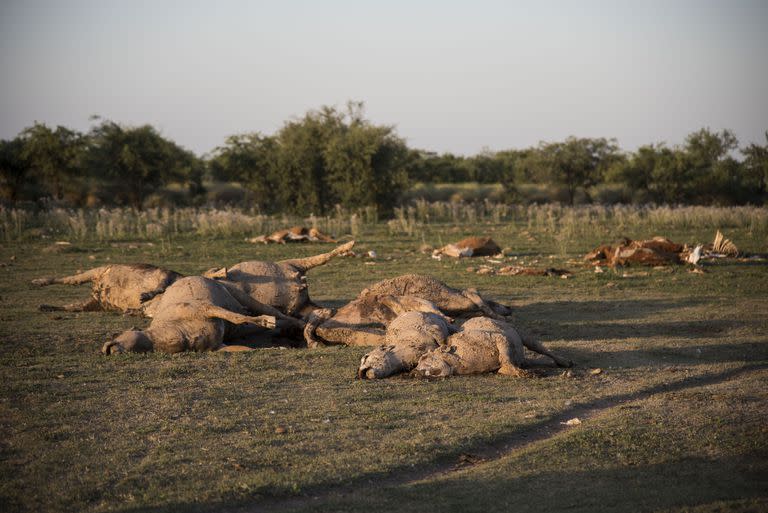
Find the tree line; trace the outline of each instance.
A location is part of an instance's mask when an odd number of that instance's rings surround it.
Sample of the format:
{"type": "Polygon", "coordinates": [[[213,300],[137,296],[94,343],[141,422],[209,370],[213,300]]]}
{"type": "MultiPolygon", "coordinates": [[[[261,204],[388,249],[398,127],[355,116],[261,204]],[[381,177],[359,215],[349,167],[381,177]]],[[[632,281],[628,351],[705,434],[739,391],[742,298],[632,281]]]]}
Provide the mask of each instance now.
{"type": "Polygon", "coordinates": [[[343,109],[325,107],[285,123],[275,134],[246,133],[232,136],[202,158],[170,141],[150,125],[128,126],[97,118],[86,134],[61,126],[53,128],[39,122],[25,129],[12,140],[0,140],[0,195],[5,203],[46,199],[75,206],[125,205],[141,209],[153,191],[173,185],[184,190],[175,200],[188,202],[203,201],[206,181],[237,182],[249,191],[249,202],[266,213],[326,214],[338,205],[350,209],[374,206],[384,215],[398,204],[404,191],[413,183],[501,183],[509,201],[521,201],[520,186],[533,183],[559,190],[563,202],[601,201],[594,193],[607,186],[618,192],[613,201],[644,203],[733,204],[765,204],[768,190],[768,131],[764,146],[754,143],[741,148],[733,132],[702,129],[690,134],[682,145],[648,144],[632,152],[621,151],[614,139],[572,137],[560,142],[544,142],[530,148],[481,153],[467,157],[411,149],[391,126],[376,125],[365,118],[362,103],[351,102],[343,109]]]}

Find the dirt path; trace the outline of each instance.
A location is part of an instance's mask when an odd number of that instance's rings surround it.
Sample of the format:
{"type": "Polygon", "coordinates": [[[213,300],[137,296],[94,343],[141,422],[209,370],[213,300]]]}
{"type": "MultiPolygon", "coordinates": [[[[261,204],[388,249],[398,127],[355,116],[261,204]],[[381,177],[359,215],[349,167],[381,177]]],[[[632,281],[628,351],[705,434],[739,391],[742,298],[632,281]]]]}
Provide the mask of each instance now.
{"type": "Polygon", "coordinates": [[[433,480],[498,460],[523,449],[530,445],[547,440],[571,428],[565,422],[576,417],[583,421],[597,416],[613,408],[637,401],[648,399],[656,395],[722,383],[738,376],[768,368],[768,363],[744,366],[723,372],[685,378],[677,381],[664,383],[632,393],[621,394],[575,405],[554,416],[533,425],[504,434],[473,447],[467,447],[460,453],[449,454],[437,461],[420,467],[374,475],[368,474],[344,485],[313,491],[301,496],[280,499],[271,498],[233,510],[239,512],[288,511],[322,503],[330,499],[339,499],[351,494],[364,494],[366,489],[402,486],[428,480],[433,480]]]}

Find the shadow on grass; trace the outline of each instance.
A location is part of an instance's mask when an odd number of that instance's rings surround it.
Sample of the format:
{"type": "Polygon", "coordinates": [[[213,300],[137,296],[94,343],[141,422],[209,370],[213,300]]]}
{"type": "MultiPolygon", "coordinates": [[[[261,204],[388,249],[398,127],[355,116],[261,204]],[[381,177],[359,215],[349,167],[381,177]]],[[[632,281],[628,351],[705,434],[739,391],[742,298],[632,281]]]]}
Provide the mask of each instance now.
{"type": "Polygon", "coordinates": [[[653,465],[623,466],[607,469],[574,471],[548,472],[515,478],[475,476],[469,475],[383,490],[376,488],[367,491],[365,495],[354,493],[348,497],[330,500],[319,507],[302,507],[297,510],[330,511],[352,511],[364,504],[375,505],[371,510],[402,511],[461,511],[470,512],[513,511],[517,512],[564,511],[638,512],[653,511],[725,501],[765,498],[768,487],[768,465],[764,455],[752,454],[739,457],[721,459],[687,458],[653,465]]]}
{"type": "Polygon", "coordinates": [[[755,490],[766,490],[766,458],[757,454],[749,460],[717,461],[692,458],[673,463],[643,467],[618,468],[614,470],[551,473],[508,480],[501,478],[475,480],[459,476],[423,483],[418,482],[437,477],[453,469],[460,456],[469,453],[486,460],[498,460],[531,444],[545,440],[567,429],[565,421],[574,417],[585,419],[607,409],[660,394],[720,383],[746,373],[768,368],[768,364],[762,363],[657,385],[635,392],[615,395],[576,405],[539,422],[455,448],[415,467],[405,466],[388,471],[364,474],[342,484],[330,483],[303,490],[301,495],[249,497],[210,503],[190,503],[166,505],[155,508],[127,508],[118,510],[131,513],[169,511],[211,512],[216,511],[356,511],[365,503],[366,510],[427,511],[485,511],[579,509],[586,511],[637,511],[692,504],[686,495],[695,496],[697,501],[755,496],[755,490]],[[723,473],[745,477],[733,480],[742,486],[718,486],[723,473]],[[601,500],[600,504],[589,502],[591,497],[601,500]]]}
{"type": "MultiPolygon", "coordinates": [[[[685,365],[690,366],[729,362],[738,362],[763,361],[768,360],[768,344],[757,342],[742,342],[738,343],[724,344],[720,343],[710,346],[670,347],[650,347],[646,349],[613,351],[605,349],[599,351],[591,350],[586,347],[571,346],[558,352],[574,361],[577,367],[610,367],[632,368],[675,365],[685,365]]],[[[548,363],[546,359],[540,358],[535,361],[548,363]]]]}
{"type": "Polygon", "coordinates": [[[560,301],[546,302],[536,302],[514,307],[514,316],[524,320],[545,319],[555,321],[572,321],[577,319],[581,321],[613,321],[633,319],[643,319],[662,312],[684,308],[700,306],[712,302],[707,300],[691,297],[686,297],[675,299],[648,299],[619,301],[615,300],[560,301]]]}
{"type": "Polygon", "coordinates": [[[665,321],[646,323],[620,323],[598,322],[577,323],[565,322],[559,324],[556,330],[546,330],[546,339],[561,339],[571,341],[582,341],[639,338],[679,338],[692,339],[721,337],[726,331],[743,327],[758,328],[765,324],[760,321],[752,321],[725,319],[706,319],[689,321],[665,321]]]}

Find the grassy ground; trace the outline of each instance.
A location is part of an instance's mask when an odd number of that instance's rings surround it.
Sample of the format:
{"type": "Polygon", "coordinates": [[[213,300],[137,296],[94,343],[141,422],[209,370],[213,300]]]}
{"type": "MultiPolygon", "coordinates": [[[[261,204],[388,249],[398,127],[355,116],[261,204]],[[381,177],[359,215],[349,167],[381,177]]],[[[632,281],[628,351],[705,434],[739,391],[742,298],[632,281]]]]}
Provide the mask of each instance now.
{"type": "MultiPolygon", "coordinates": [[[[360,250],[377,250],[378,259],[343,258],[310,273],[310,289],[315,300],[337,307],[373,281],[408,272],[431,273],[457,287],[477,286],[483,293],[516,307],[515,321],[577,364],[570,374],[544,368],[539,378],[525,380],[489,375],[432,381],[398,378],[371,383],[352,379],[364,349],[331,347],[316,350],[267,348],[247,354],[128,355],[106,358],[97,351],[112,334],[147,321],[111,313],[43,313],[36,310],[38,303],[62,303],[88,296],[86,288],[56,286],[38,290],[26,285],[36,276],[65,274],[110,262],[152,262],[188,273],[249,259],[275,259],[315,253],[330,246],[254,246],[238,240],[176,240],[153,243],[78,243],[67,252],[47,253],[50,242],[12,243],[0,248],[0,438],[0,510],[5,511],[450,511],[763,511],[768,509],[768,267],[765,262],[730,262],[707,266],[705,274],[689,274],[685,267],[597,273],[572,261],[605,237],[597,232],[570,239],[511,226],[485,224],[481,226],[427,226],[418,237],[388,238],[386,229],[365,228],[359,239],[360,250]],[[447,242],[471,233],[490,233],[502,246],[514,249],[505,262],[570,268],[573,278],[479,276],[465,269],[480,262],[437,261],[415,251],[421,244],[447,242]],[[580,425],[564,424],[577,417],[580,425]]],[[[742,250],[766,252],[766,238],[745,228],[726,233],[742,250]]],[[[711,241],[711,230],[664,233],[679,242],[711,241]]],[[[629,230],[627,236],[644,237],[656,234],[629,230]]]]}

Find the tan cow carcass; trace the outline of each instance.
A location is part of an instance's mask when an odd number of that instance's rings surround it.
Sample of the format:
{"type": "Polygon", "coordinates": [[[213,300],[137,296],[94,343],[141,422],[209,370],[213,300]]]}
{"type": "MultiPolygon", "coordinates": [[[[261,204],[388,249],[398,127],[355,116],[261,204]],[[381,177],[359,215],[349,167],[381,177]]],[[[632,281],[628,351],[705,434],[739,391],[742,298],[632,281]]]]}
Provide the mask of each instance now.
{"type": "Polygon", "coordinates": [[[42,304],[39,308],[44,311],[118,311],[126,313],[146,313],[152,299],[163,292],[169,286],[182,277],[179,273],[148,264],[113,264],[95,268],[75,275],[56,278],[43,278],[32,280],[34,286],[46,286],[56,284],[77,285],[87,283],[92,283],[91,297],[83,301],[60,306],[42,304]]]}
{"type": "Polygon", "coordinates": [[[372,346],[384,344],[386,328],[397,315],[381,298],[387,296],[411,296],[430,302],[443,314],[450,317],[467,317],[484,315],[500,319],[511,314],[511,309],[496,302],[484,299],[473,289],[460,290],[450,287],[432,276],[413,274],[408,274],[378,282],[365,289],[352,301],[338,309],[335,313],[329,310],[318,310],[309,318],[305,331],[305,337],[310,347],[323,344],[372,346]]]}
{"type": "Polygon", "coordinates": [[[284,314],[293,317],[303,317],[319,307],[310,300],[306,278],[306,273],[313,268],[325,264],[335,257],[345,254],[354,246],[355,242],[351,241],[336,248],[330,252],[303,258],[290,259],[277,262],[263,261],[248,261],[239,263],[227,268],[213,268],[204,275],[228,283],[230,287],[237,288],[257,301],[273,307],[284,314]]]}
{"type": "Polygon", "coordinates": [[[465,321],[458,332],[448,337],[445,344],[422,355],[418,362],[415,372],[426,377],[445,377],[453,375],[472,374],[495,372],[516,377],[526,377],[531,374],[523,369],[529,363],[525,356],[524,347],[549,357],[560,367],[570,367],[573,363],[550,352],[539,342],[528,336],[524,337],[512,326],[505,322],[483,317],[478,317],[465,321]]]}
{"type": "Polygon", "coordinates": [[[290,228],[276,231],[269,235],[263,235],[247,239],[248,242],[269,244],[270,243],[276,243],[280,244],[300,242],[314,242],[337,243],[335,239],[321,232],[316,227],[308,228],[299,226],[295,226],[290,228]]]}
{"type": "Polygon", "coordinates": [[[456,258],[487,256],[499,255],[502,251],[498,244],[489,237],[469,237],[454,243],[448,244],[441,248],[434,251],[432,256],[437,258],[443,255],[456,258]]]}
{"type": "Polygon", "coordinates": [[[106,354],[159,351],[169,353],[188,351],[247,350],[245,346],[226,346],[227,341],[240,339],[245,336],[262,333],[267,329],[275,328],[279,321],[272,315],[250,315],[256,310],[265,306],[249,300],[247,308],[232,295],[225,285],[211,279],[200,276],[183,278],[172,284],[159,299],[150,326],[143,330],[129,330],[104,344],[102,351],[106,354]]]}
{"type": "Polygon", "coordinates": [[[444,315],[433,305],[423,300],[407,296],[389,296],[381,299],[398,315],[386,328],[384,344],[371,351],[362,357],[357,376],[362,379],[378,379],[409,371],[415,367],[422,354],[443,344],[450,334],[456,331],[449,318],[444,315]],[[416,310],[410,309],[416,306],[416,310]]]}

